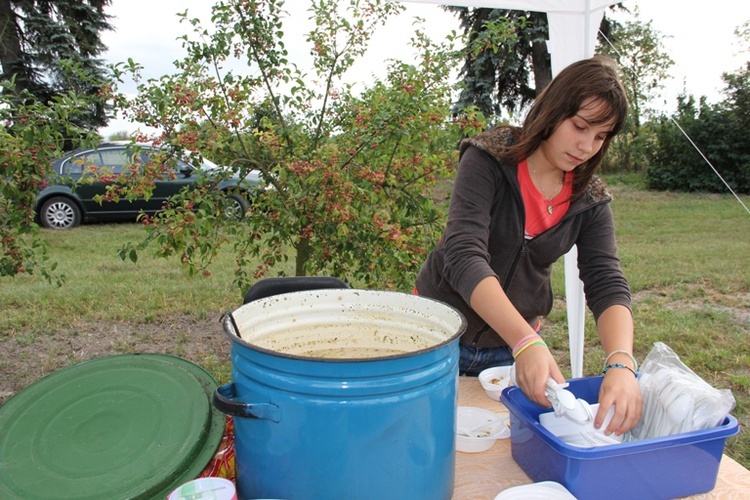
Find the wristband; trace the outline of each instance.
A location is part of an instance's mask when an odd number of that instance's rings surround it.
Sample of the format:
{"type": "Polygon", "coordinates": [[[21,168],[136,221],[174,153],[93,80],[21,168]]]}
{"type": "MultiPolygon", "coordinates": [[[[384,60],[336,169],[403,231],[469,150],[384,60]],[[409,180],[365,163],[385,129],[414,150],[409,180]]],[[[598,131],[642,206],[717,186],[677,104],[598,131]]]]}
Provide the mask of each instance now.
{"type": "Polygon", "coordinates": [[[516,356],[527,347],[533,343],[543,341],[540,336],[536,335],[532,335],[525,338],[518,342],[512,350],[512,354],[514,358],[516,356]]]}
{"type": "Polygon", "coordinates": [[[547,347],[547,345],[540,337],[540,339],[529,342],[522,346],[518,351],[514,352],[513,351],[513,355],[514,359],[517,359],[519,355],[529,347],[535,345],[542,345],[546,347],[547,347]]]}
{"type": "Polygon", "coordinates": [[[526,336],[519,340],[512,350],[516,351],[524,344],[532,340],[541,339],[541,338],[537,333],[533,333],[533,334],[526,336]]]}

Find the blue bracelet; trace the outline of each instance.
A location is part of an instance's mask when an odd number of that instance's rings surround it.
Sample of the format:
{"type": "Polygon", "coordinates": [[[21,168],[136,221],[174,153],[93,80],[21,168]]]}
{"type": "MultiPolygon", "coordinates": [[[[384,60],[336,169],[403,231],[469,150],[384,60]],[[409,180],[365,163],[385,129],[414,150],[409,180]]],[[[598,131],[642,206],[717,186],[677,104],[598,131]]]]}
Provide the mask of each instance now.
{"type": "Polygon", "coordinates": [[[612,368],[625,368],[629,370],[637,379],[638,375],[633,369],[626,365],[621,363],[613,363],[605,366],[603,370],[602,374],[606,374],[609,369],[612,368]]]}
{"type": "Polygon", "coordinates": [[[604,362],[604,366],[606,367],[611,357],[616,354],[621,353],[626,355],[630,357],[633,362],[634,366],[632,370],[634,373],[639,371],[638,370],[638,363],[634,356],[629,352],[625,350],[621,350],[619,349],[611,352],[606,358],[604,362]]]}

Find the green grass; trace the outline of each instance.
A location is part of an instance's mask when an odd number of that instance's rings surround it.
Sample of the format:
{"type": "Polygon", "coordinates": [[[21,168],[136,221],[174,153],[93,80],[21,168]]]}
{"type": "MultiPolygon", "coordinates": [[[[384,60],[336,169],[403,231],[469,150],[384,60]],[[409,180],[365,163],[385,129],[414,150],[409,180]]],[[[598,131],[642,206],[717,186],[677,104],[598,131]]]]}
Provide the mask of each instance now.
{"type": "MultiPolygon", "coordinates": [[[[691,369],[715,387],[730,389],[738,403],[732,413],[743,423],[750,422],[750,247],[750,216],[732,196],[650,192],[643,190],[637,178],[614,177],[608,181],[615,200],[612,206],[616,218],[620,256],[633,290],[636,333],[635,355],[642,361],[657,340],[670,346],[691,369]]],[[[241,304],[243,292],[232,285],[234,262],[228,251],[220,254],[209,276],[187,276],[176,260],[153,259],[143,254],[136,265],[121,261],[116,253],[124,243],[141,241],[144,229],[136,224],[87,225],[70,232],[42,232],[67,282],[62,288],[52,287],[41,278],[25,276],[0,280],[0,353],[6,341],[33,344],[44,341],[50,331],[73,331],[79,325],[122,322],[149,325],[180,315],[204,320],[241,304]]],[[[566,371],[568,362],[562,261],[553,273],[555,292],[559,299],[545,326],[545,336],[566,371]]],[[[587,318],[584,375],[599,373],[603,357],[591,316],[587,318]]],[[[740,435],[727,441],[726,453],[750,469],[750,434],[742,424],[740,435]]],[[[207,356],[202,366],[218,379],[226,380],[229,365],[207,356]]],[[[135,351],[143,339],[136,335],[118,350],[135,351]]],[[[186,339],[177,335],[177,353],[186,339]]]]}
{"type": "MultiPolygon", "coordinates": [[[[684,363],[714,387],[731,390],[738,405],[732,412],[741,423],[741,433],[727,442],[726,453],[746,467],[750,467],[750,434],[742,425],[750,420],[750,241],[750,214],[730,195],[682,194],[645,191],[631,185],[610,180],[610,187],[615,199],[612,205],[617,228],[619,254],[634,295],[633,309],[636,334],[635,355],[642,361],[656,342],[662,342],[674,350],[684,363]]],[[[552,345],[564,359],[568,348],[562,265],[558,263],[553,282],[558,300],[546,329],[552,345]]],[[[601,370],[603,355],[592,318],[587,314],[584,374],[596,373],[601,370]]],[[[742,200],[747,206],[750,201],[746,195],[742,200]]]]}
{"type": "Polygon", "coordinates": [[[155,259],[142,255],[137,264],[119,259],[118,250],[127,242],[139,242],[144,236],[143,228],[137,224],[98,224],[82,226],[72,231],[43,231],[43,236],[50,248],[52,259],[59,263],[57,271],[65,276],[65,284],[60,288],[51,286],[38,277],[22,276],[4,281],[0,293],[0,305],[4,312],[0,320],[0,337],[23,331],[29,333],[41,332],[51,324],[74,325],[80,318],[92,321],[126,321],[151,322],[162,316],[174,314],[201,314],[227,308],[228,304],[241,303],[242,295],[232,284],[234,264],[231,254],[225,251],[219,256],[208,277],[200,276],[189,277],[181,268],[177,260],[155,259]]]}

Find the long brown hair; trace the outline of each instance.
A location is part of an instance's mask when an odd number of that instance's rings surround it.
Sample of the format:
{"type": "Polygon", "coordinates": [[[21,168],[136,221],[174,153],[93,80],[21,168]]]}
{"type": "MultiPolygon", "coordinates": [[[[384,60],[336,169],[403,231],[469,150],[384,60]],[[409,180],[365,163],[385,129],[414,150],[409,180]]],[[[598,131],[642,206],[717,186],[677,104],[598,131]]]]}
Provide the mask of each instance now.
{"type": "Polygon", "coordinates": [[[507,150],[509,157],[516,163],[526,158],[538,148],[544,140],[548,139],[561,122],[576,115],[585,101],[592,98],[605,103],[602,114],[594,118],[592,123],[598,125],[613,121],[613,126],[599,151],[593,156],[574,170],[573,192],[572,199],[576,199],[582,195],[599,166],[614,136],[621,131],[627,118],[628,104],[625,90],[619,75],[619,70],[615,62],[609,57],[597,55],[592,58],[576,62],[563,69],[537,97],[528,114],[521,129],[516,131],[519,136],[519,141],[507,150]]]}

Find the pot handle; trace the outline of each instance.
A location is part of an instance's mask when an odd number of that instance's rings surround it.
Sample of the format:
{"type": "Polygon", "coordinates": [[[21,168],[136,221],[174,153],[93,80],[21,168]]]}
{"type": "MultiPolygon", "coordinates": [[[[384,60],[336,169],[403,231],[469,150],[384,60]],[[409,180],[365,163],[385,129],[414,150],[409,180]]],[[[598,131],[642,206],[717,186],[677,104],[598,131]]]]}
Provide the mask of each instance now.
{"type": "Polygon", "coordinates": [[[259,419],[269,420],[278,423],[281,417],[281,411],[279,407],[270,403],[248,403],[233,401],[237,397],[235,383],[230,383],[219,387],[215,390],[213,398],[213,405],[219,410],[226,414],[236,417],[259,419]]]}
{"type": "Polygon", "coordinates": [[[271,296],[281,294],[302,291],[325,289],[347,289],[351,287],[345,282],[335,277],[327,276],[283,276],[262,279],[251,286],[244,298],[243,304],[271,296]]]}

